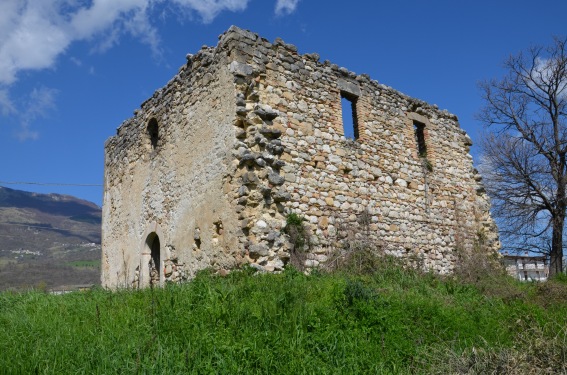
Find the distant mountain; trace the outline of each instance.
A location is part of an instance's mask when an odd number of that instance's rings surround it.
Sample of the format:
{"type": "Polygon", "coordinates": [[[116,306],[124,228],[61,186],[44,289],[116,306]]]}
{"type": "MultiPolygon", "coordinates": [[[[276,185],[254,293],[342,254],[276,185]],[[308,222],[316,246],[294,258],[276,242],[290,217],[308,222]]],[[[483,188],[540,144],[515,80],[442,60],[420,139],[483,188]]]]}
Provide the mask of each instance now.
{"type": "Polygon", "coordinates": [[[99,283],[101,226],[101,208],[95,204],[72,196],[55,194],[41,194],[0,187],[0,290],[15,288],[18,289],[32,287],[50,288],[65,285],[99,283]]]}

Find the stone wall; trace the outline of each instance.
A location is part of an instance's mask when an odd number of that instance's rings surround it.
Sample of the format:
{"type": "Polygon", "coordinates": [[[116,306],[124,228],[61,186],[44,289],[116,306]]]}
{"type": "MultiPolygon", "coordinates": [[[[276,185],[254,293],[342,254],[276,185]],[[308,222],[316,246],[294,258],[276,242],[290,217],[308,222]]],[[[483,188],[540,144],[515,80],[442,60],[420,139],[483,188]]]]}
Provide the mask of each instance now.
{"type": "Polygon", "coordinates": [[[159,265],[159,282],[184,280],[191,277],[195,271],[210,266],[228,268],[237,266],[239,249],[235,234],[236,214],[225,192],[229,167],[233,159],[231,151],[236,140],[233,133],[234,105],[234,88],[232,74],[228,71],[226,53],[210,48],[203,48],[197,55],[188,57],[188,62],[166,86],[159,90],[136,111],[134,117],[124,122],[117,130],[117,135],[109,139],[105,146],[105,188],[103,206],[103,231],[102,282],[104,286],[146,286],[150,282],[148,266],[151,254],[151,245],[148,241],[157,235],[160,244],[159,265]],[[152,118],[157,121],[157,144],[153,145],[148,126],[152,118]]]}
{"type": "Polygon", "coordinates": [[[265,271],[279,271],[293,257],[293,247],[282,230],[291,211],[304,217],[311,236],[311,246],[303,249],[302,265],[315,268],[354,241],[370,241],[380,246],[384,252],[410,259],[428,269],[447,274],[454,268],[456,250],[469,251],[480,245],[491,252],[498,248],[497,232],[489,213],[489,203],[468,152],[472,141],[459,126],[456,116],[416,99],[404,95],[363,75],[358,75],[326,61],[321,63],[317,54],[298,54],[296,47],[278,39],[272,43],[251,32],[232,27],[221,36],[216,48],[203,48],[181,68],[179,74],[137,111],[106,144],[105,192],[103,216],[103,285],[146,285],[142,276],[149,256],[147,240],[152,233],[160,236],[161,281],[189,278],[196,270],[210,266],[227,269],[246,263],[265,271]],[[344,136],[342,111],[341,96],[352,101],[356,140],[344,136]],[[159,124],[159,142],[154,149],[147,125],[153,117],[159,124]]]}

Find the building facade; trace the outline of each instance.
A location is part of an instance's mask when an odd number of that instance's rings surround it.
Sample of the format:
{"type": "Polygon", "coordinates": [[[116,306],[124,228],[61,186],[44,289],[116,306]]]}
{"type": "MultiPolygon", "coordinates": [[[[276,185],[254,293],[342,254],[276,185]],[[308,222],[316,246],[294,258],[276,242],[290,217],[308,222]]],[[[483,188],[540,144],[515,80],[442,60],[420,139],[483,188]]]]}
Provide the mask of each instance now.
{"type": "Polygon", "coordinates": [[[472,142],[451,113],[405,95],[364,75],[358,75],[327,61],[321,62],[317,54],[299,54],[296,47],[277,39],[272,43],[254,33],[233,26],[222,35],[216,47],[203,47],[196,55],[187,55],[187,61],[169,83],[141,105],[132,118],[123,123],[105,145],[105,174],[103,207],[102,282],[105,287],[138,287],[188,279],[202,268],[230,269],[247,264],[267,272],[281,270],[296,251],[303,250],[305,267],[317,267],[329,262],[330,253],[360,239],[377,243],[384,252],[419,263],[422,267],[441,273],[452,272],[458,251],[470,251],[480,247],[488,252],[498,251],[498,233],[489,213],[489,202],[468,150],[472,142]],[[295,250],[283,228],[291,212],[301,217],[310,236],[310,246],[295,250]],[[352,118],[351,124],[343,123],[343,117],[352,118]]]}
{"type": "Polygon", "coordinates": [[[520,281],[546,281],[549,273],[549,264],[546,256],[530,256],[529,254],[519,255],[503,254],[503,262],[506,270],[509,275],[520,281]]]}

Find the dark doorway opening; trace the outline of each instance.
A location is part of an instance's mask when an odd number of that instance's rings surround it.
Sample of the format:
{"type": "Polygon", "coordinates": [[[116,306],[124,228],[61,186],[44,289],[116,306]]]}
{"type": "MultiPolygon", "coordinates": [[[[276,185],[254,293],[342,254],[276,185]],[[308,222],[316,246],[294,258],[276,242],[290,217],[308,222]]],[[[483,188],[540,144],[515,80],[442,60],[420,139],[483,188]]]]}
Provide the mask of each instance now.
{"type": "Polygon", "coordinates": [[[150,285],[159,285],[160,281],[160,242],[159,237],[155,234],[148,239],[148,243],[150,246],[151,252],[149,265],[150,271],[150,285]]]}

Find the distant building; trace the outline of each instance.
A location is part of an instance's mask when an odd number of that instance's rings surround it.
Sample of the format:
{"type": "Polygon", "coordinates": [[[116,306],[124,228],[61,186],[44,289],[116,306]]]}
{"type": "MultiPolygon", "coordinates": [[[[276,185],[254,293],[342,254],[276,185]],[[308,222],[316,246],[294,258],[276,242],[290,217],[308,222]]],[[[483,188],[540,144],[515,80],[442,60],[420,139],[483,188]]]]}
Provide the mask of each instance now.
{"type": "Polygon", "coordinates": [[[521,281],[547,281],[549,270],[549,265],[546,256],[529,256],[528,254],[522,255],[511,255],[505,254],[503,258],[505,267],[508,274],[521,281]]]}

